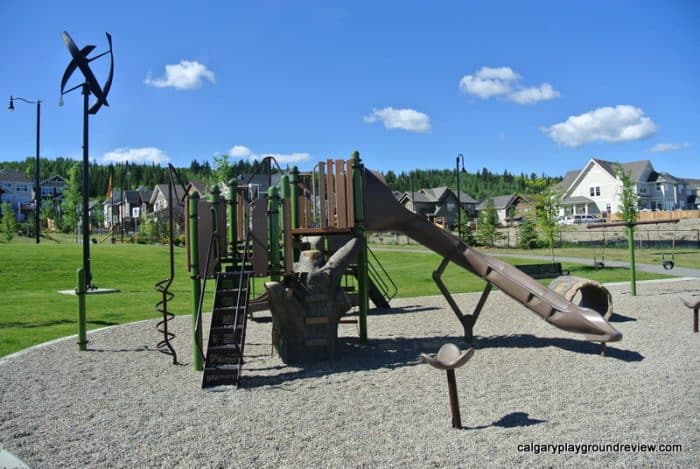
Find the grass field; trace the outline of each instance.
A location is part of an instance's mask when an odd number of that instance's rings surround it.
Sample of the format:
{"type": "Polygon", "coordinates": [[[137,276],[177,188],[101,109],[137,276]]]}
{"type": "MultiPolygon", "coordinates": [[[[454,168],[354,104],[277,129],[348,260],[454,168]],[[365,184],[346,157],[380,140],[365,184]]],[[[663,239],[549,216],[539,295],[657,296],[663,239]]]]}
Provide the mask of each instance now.
{"type": "MultiPolygon", "coordinates": [[[[73,289],[76,285],[76,271],[82,264],[82,246],[71,237],[63,236],[60,243],[44,240],[38,245],[27,239],[17,238],[10,243],[0,243],[0,288],[5,298],[0,317],[0,356],[53,339],[76,334],[77,297],[58,294],[58,290],[73,289]]],[[[121,293],[106,295],[91,295],[87,297],[88,329],[159,317],[153,306],[160,298],[153,285],[168,276],[168,250],[166,246],[126,245],[102,243],[91,245],[93,283],[99,287],[118,288],[121,293]]],[[[381,251],[376,254],[399,287],[399,298],[440,294],[430,275],[440,263],[439,255],[427,252],[391,252],[381,251]]],[[[176,314],[191,314],[191,283],[185,268],[185,252],[183,248],[176,248],[176,278],[171,290],[176,295],[169,308],[176,314]]],[[[484,284],[482,280],[451,264],[443,277],[452,293],[480,291],[484,284]]],[[[607,269],[597,272],[588,266],[564,264],[571,274],[595,279],[602,282],[627,280],[629,276],[627,269],[607,269]]],[[[638,280],[662,277],[638,272],[638,280]]],[[[255,284],[257,292],[262,289],[262,281],[258,279],[255,284]]],[[[517,263],[538,262],[512,259],[504,260],[517,263]]],[[[154,329],[154,345],[160,339],[154,329]]]]}

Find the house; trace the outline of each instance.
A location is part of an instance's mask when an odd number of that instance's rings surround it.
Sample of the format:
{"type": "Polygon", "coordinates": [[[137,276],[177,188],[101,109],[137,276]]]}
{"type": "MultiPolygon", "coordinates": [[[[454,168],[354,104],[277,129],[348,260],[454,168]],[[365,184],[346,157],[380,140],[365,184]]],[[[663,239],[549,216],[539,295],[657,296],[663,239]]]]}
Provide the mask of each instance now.
{"type": "Polygon", "coordinates": [[[56,175],[52,177],[44,180],[40,182],[40,186],[42,201],[47,199],[52,200],[59,199],[62,197],[67,181],[61,176],[56,175]]]}
{"type": "MultiPolygon", "coordinates": [[[[281,178],[281,174],[275,173],[270,175],[257,173],[255,174],[245,173],[247,174],[242,174],[237,177],[237,182],[238,186],[248,186],[254,199],[256,199],[267,193],[268,189],[272,186],[279,185],[281,178]]],[[[219,187],[222,191],[222,196],[227,196],[228,192],[228,187],[219,187]]]]}
{"type": "MultiPolygon", "coordinates": [[[[586,214],[600,215],[605,217],[620,210],[623,183],[617,176],[617,163],[599,159],[591,158],[581,170],[568,171],[562,181],[554,187],[562,193],[561,215],[586,214]]],[[[649,160],[643,160],[619,164],[623,171],[630,177],[638,198],[637,205],[638,210],[669,210],[689,208],[688,202],[692,195],[688,183],[665,172],[657,172],[649,160]]]]}
{"type": "Polygon", "coordinates": [[[497,224],[504,225],[521,220],[524,215],[534,207],[531,200],[521,195],[514,194],[498,196],[485,199],[476,206],[477,213],[484,211],[490,202],[495,210],[497,219],[497,224]]]}
{"type": "Polygon", "coordinates": [[[120,226],[132,231],[136,229],[137,224],[142,212],[143,202],[147,193],[153,192],[141,187],[134,190],[122,190],[115,187],[106,198],[103,203],[104,224],[105,228],[110,228],[120,226]]]}
{"type": "MultiPolygon", "coordinates": [[[[409,210],[423,215],[433,222],[443,217],[449,227],[457,222],[457,212],[458,200],[456,194],[446,186],[433,188],[421,189],[411,192],[405,192],[398,197],[399,203],[409,210]]],[[[460,202],[462,209],[470,216],[474,216],[477,201],[464,192],[460,192],[460,202]]]]}
{"type": "Polygon", "coordinates": [[[24,172],[19,170],[5,168],[0,170],[0,203],[9,203],[15,214],[16,219],[20,222],[26,220],[26,212],[31,210],[30,205],[34,198],[33,182],[27,177],[24,172]]]}
{"type": "MultiPolygon", "coordinates": [[[[169,191],[168,184],[157,184],[150,193],[147,206],[150,210],[149,211],[156,214],[163,213],[168,209],[169,191]]],[[[207,194],[207,188],[205,184],[198,182],[190,182],[184,190],[180,184],[173,184],[174,193],[173,196],[179,201],[183,201],[185,197],[186,192],[189,193],[195,191],[202,195],[207,194]]]]}

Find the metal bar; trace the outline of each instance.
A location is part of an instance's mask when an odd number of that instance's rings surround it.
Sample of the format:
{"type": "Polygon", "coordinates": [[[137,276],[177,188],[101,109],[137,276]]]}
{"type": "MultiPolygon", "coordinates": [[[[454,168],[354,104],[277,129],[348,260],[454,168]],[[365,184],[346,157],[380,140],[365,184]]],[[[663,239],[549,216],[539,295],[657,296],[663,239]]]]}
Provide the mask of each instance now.
{"type": "Polygon", "coordinates": [[[201,357],[202,341],[202,333],[197,312],[201,293],[201,286],[199,268],[198,212],[199,198],[199,194],[195,192],[188,197],[188,208],[189,216],[188,220],[190,237],[189,250],[189,256],[190,260],[189,271],[191,272],[192,288],[192,305],[193,309],[192,318],[192,329],[193,333],[192,342],[192,365],[194,370],[199,371],[203,369],[203,362],[201,357]]]}
{"type": "Polygon", "coordinates": [[[364,169],[360,157],[359,152],[355,151],[353,155],[354,164],[353,169],[354,198],[355,230],[357,237],[361,240],[361,245],[358,257],[358,295],[359,317],[360,341],[365,343],[368,339],[367,328],[367,316],[369,309],[369,280],[368,267],[367,238],[364,225],[364,202],[363,197],[364,175],[364,169]]]}
{"type": "Polygon", "coordinates": [[[631,224],[626,222],[601,223],[589,224],[585,225],[587,229],[603,228],[616,227],[624,227],[640,225],[653,224],[678,223],[680,219],[670,219],[666,220],[657,220],[637,221],[631,224]]]}
{"type": "Polygon", "coordinates": [[[227,216],[228,220],[228,234],[227,236],[229,245],[228,250],[232,258],[236,259],[237,249],[237,243],[238,239],[237,234],[237,201],[236,184],[235,179],[231,179],[228,184],[227,216]]]}
{"type": "Polygon", "coordinates": [[[294,166],[289,180],[290,184],[290,205],[291,223],[290,228],[298,228],[299,224],[299,211],[298,207],[299,191],[299,173],[298,168],[294,166]]]}
{"type": "Polygon", "coordinates": [[[92,288],[92,278],[90,266],[89,225],[89,128],[88,112],[89,108],[89,89],[86,82],[82,87],[83,99],[83,169],[82,173],[83,177],[82,186],[82,203],[83,263],[83,267],[85,275],[85,280],[86,288],[92,288]]]}
{"type": "Polygon", "coordinates": [[[292,232],[293,209],[291,207],[291,199],[283,199],[284,210],[283,211],[283,230],[284,242],[283,265],[283,269],[284,275],[289,275],[293,274],[293,262],[294,256],[292,232]]]}
{"type": "Polygon", "coordinates": [[[269,228],[269,240],[270,262],[270,277],[272,281],[280,281],[280,262],[281,258],[280,245],[279,201],[278,191],[276,187],[271,187],[268,191],[268,206],[269,228]]]}
{"type": "Polygon", "coordinates": [[[86,339],[86,288],[87,290],[85,272],[83,268],[79,268],[77,271],[77,288],[76,292],[78,297],[78,341],[79,351],[85,351],[88,342],[86,339]]]}
{"type": "Polygon", "coordinates": [[[462,428],[456,383],[455,373],[454,369],[447,369],[446,372],[447,376],[449,397],[452,421],[452,427],[458,429],[462,428]]]}
{"type": "Polygon", "coordinates": [[[626,229],[628,240],[628,249],[629,253],[631,292],[631,296],[636,296],[636,268],[635,263],[634,240],[634,225],[628,225],[626,229]]]}
{"type": "MultiPolygon", "coordinates": [[[[471,315],[464,315],[454,300],[446,286],[442,280],[441,277],[450,260],[444,257],[437,270],[432,273],[432,278],[450,306],[458,319],[463,326],[466,340],[471,341],[473,334],[474,317],[471,315]]],[[[479,302],[483,305],[492,286],[488,282],[487,287],[481,297],[479,302]]],[[[480,309],[479,305],[476,306],[480,309]]]]}

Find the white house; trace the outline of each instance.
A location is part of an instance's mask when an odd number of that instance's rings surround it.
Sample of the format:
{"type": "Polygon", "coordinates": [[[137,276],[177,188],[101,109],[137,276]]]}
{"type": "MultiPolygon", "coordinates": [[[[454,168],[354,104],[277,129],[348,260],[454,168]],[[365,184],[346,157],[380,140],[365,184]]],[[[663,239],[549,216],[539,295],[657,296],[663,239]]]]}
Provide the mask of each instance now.
{"type": "Polygon", "coordinates": [[[5,168],[0,170],[0,203],[9,203],[18,221],[24,221],[25,217],[23,206],[26,206],[34,200],[34,191],[32,181],[28,179],[23,171],[5,168]]]}
{"type": "MultiPolygon", "coordinates": [[[[556,186],[562,193],[562,215],[581,214],[589,214],[605,216],[619,211],[622,193],[622,182],[617,176],[617,163],[593,158],[580,170],[568,171],[563,180],[556,186]]],[[[689,201],[691,197],[691,188],[684,180],[663,172],[656,172],[649,160],[643,160],[619,164],[623,171],[630,176],[638,197],[637,208],[641,210],[669,210],[689,208],[689,201]]]]}

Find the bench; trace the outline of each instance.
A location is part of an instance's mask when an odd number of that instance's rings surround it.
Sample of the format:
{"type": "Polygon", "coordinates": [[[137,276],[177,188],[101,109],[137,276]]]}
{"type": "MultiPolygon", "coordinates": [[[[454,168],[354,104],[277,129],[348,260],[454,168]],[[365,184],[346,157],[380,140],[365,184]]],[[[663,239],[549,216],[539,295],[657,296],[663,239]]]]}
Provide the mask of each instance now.
{"type": "Polygon", "coordinates": [[[535,279],[544,279],[555,278],[564,275],[569,275],[569,270],[563,270],[561,263],[557,262],[556,263],[534,264],[515,265],[515,267],[535,279]]]}

